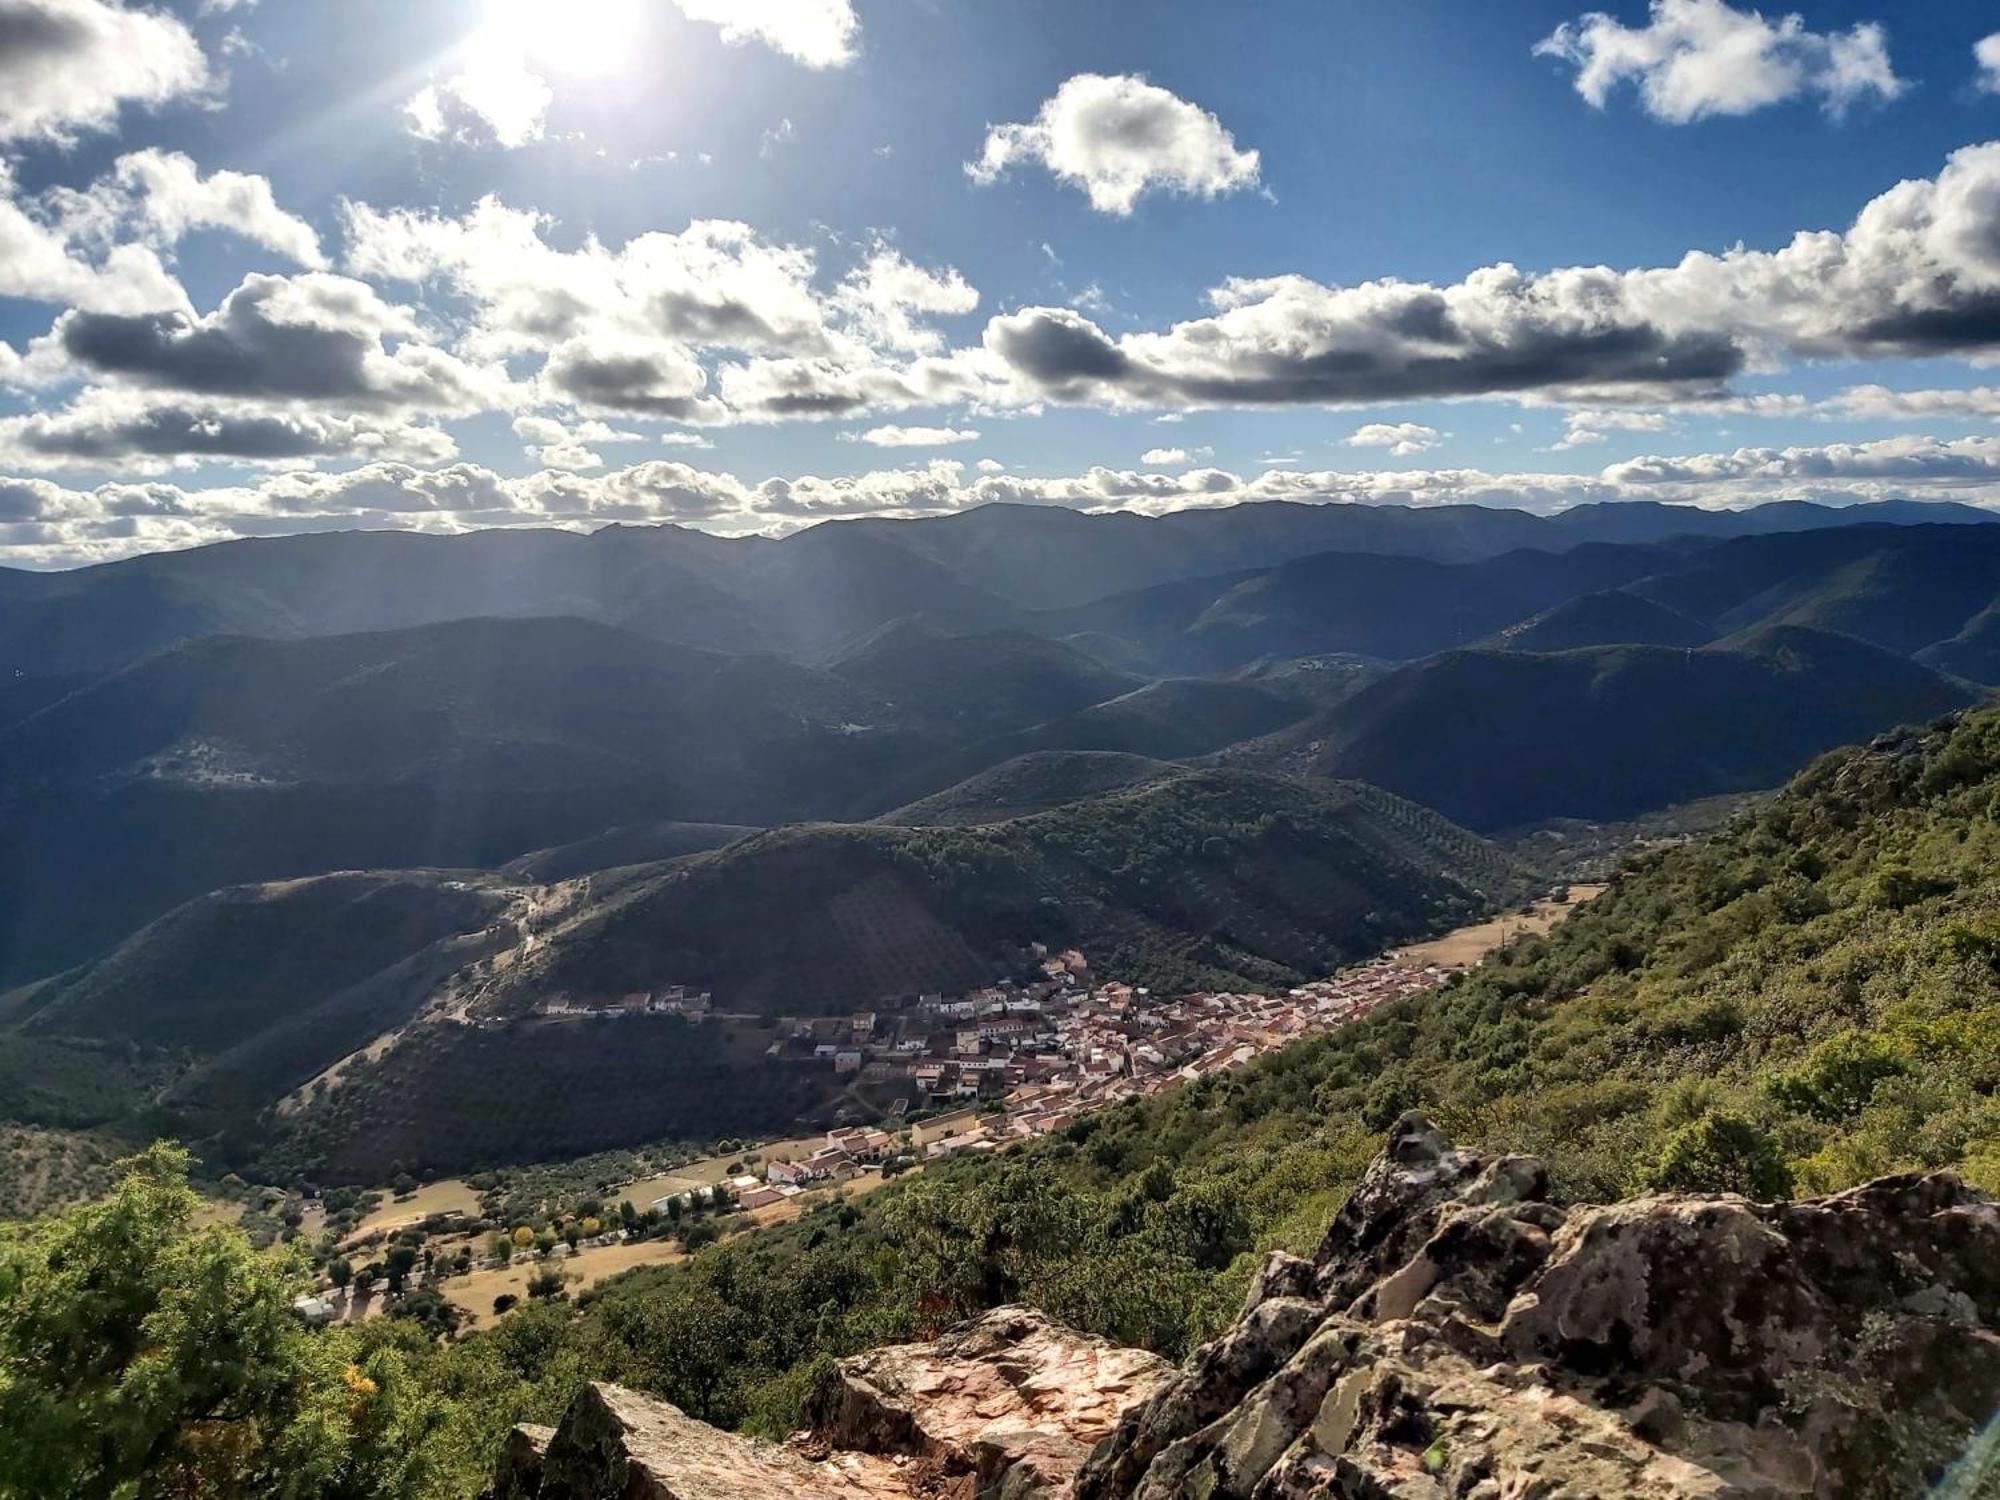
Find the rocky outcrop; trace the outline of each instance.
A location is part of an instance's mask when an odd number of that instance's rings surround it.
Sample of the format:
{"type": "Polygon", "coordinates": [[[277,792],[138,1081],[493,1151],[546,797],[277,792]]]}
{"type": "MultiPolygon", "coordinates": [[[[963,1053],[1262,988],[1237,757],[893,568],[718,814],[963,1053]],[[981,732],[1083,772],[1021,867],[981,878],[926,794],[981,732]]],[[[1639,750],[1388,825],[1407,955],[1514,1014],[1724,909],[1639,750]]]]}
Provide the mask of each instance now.
{"type": "Polygon", "coordinates": [[[1096,1443],[1110,1433],[1126,1407],[1148,1397],[1171,1375],[1171,1367],[1155,1356],[1069,1331],[1033,1309],[1006,1306],[931,1343],[886,1347],[842,1362],[816,1413],[818,1434],[837,1449],[918,1456],[936,1461],[946,1472],[972,1474],[976,1493],[1021,1497],[1064,1494],[1096,1443]]]}
{"type": "Polygon", "coordinates": [[[579,1395],[556,1428],[516,1427],[503,1454],[489,1500],[912,1500],[1063,1500],[1090,1452],[1128,1406],[1149,1396],[1173,1373],[1158,1357],[1065,1329],[1032,1309],[1006,1306],[930,1342],[881,1348],[842,1362],[819,1401],[815,1430],[783,1446],[749,1440],[690,1418],[669,1404],[611,1385],[592,1385],[579,1395]]]}
{"type": "Polygon", "coordinates": [[[913,1492],[898,1463],[857,1454],[816,1460],[787,1447],[739,1437],[689,1417],[671,1405],[613,1385],[592,1384],[577,1395],[556,1429],[517,1427],[505,1447],[488,1500],[760,1500],[906,1500],[913,1492]]]}
{"type": "Polygon", "coordinates": [[[1123,1419],[1080,1476],[1077,1500],[1304,1500],[1308,1497],[1433,1500],[1449,1497],[1887,1497],[1920,1494],[1955,1460],[2000,1401],[2000,1211],[1948,1173],[1889,1178],[1832,1198],[1766,1205],[1731,1197],[1650,1197],[1608,1207],[1556,1207],[1539,1162],[1452,1150],[1424,1118],[1406,1115],[1310,1261],[1275,1255],[1256,1279],[1238,1323],[1123,1419]]]}
{"type": "Polygon", "coordinates": [[[1615,1495],[1680,1500],[2000,1495],[2000,1439],[1982,1432],[2000,1401],[2000,1210],[1948,1173],[1891,1177],[1834,1197],[1769,1205],[1734,1197],[1656,1196],[1610,1206],[1556,1206],[1539,1162],[1452,1150],[1422,1116],[1408,1115],[1342,1209],[1313,1259],[1274,1254],[1257,1273],[1237,1323],[1174,1372],[1153,1357],[1072,1332],[1025,1308],[1002,1308],[933,1342],[882,1349],[844,1361],[818,1404],[816,1432],[779,1447],[719,1432],[660,1403],[606,1385],[586,1389],[556,1429],[517,1428],[501,1463],[493,1500],[1335,1500],[1588,1500],[1615,1495]]]}

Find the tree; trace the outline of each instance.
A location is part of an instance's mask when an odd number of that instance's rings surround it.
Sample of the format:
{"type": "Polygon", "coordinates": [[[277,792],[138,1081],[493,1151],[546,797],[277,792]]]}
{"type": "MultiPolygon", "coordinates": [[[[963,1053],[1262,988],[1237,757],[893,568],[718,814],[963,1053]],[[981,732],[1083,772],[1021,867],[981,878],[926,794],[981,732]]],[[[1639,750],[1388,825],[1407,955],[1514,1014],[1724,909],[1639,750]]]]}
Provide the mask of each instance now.
{"type": "Polygon", "coordinates": [[[502,1293],[495,1297],[492,1304],[493,1310],[496,1315],[504,1314],[516,1306],[519,1300],[518,1295],[511,1293],[502,1293]]]}
{"type": "Polygon", "coordinates": [[[328,1278],[334,1288],[344,1291],[353,1280],[353,1266],[345,1256],[333,1258],[327,1268],[328,1278]]]}
{"type": "Polygon", "coordinates": [[[234,1225],[194,1226],[199,1200],[188,1185],[189,1155],[162,1142],[123,1163],[111,1197],[0,1235],[0,1497],[77,1496],[276,1495],[310,1497],[396,1492],[398,1449],[413,1448],[376,1380],[348,1362],[343,1336],[310,1333],[291,1312],[292,1298],[306,1286],[299,1257],[260,1253],[234,1225]]]}
{"type": "Polygon", "coordinates": [[[409,1274],[417,1266],[418,1252],[412,1247],[405,1245],[391,1247],[385,1258],[384,1270],[392,1294],[401,1295],[409,1274]]]}
{"type": "Polygon", "coordinates": [[[530,1226],[523,1224],[515,1228],[512,1233],[512,1244],[516,1250],[526,1250],[535,1244],[536,1238],[535,1232],[530,1226]]]}

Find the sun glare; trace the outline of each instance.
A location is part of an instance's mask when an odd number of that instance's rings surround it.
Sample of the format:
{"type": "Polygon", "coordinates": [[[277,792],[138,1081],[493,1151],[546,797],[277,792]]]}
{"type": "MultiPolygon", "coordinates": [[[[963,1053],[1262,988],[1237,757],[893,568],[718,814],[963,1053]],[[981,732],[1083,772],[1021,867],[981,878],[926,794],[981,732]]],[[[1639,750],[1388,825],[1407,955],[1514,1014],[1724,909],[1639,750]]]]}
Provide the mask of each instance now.
{"type": "Polygon", "coordinates": [[[475,46],[514,54],[530,64],[579,76],[599,76],[615,71],[626,64],[642,15],[642,0],[485,0],[483,19],[475,46]]]}

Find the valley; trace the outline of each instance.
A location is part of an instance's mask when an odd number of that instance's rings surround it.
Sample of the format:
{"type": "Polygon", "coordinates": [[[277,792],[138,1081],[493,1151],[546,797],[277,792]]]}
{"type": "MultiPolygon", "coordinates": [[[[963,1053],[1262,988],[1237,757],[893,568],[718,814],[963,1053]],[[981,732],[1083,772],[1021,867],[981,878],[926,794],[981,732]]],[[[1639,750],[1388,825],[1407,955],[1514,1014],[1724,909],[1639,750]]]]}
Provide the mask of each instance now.
{"type": "Polygon", "coordinates": [[[792,1044],[837,1017],[868,1010],[895,1033],[929,996],[1040,980],[1034,950],[1083,949],[1104,972],[1156,992],[1284,989],[1511,904],[1688,806],[1773,786],[1822,751],[1981,701],[1977,618],[2000,589],[2000,530],[1953,508],[1571,511],[1560,517],[1260,505],[1147,520],[996,507],[936,521],[840,523],[740,545],[667,528],[461,538],[303,537],[151,557],[0,588],[0,641],[23,665],[1,707],[0,1118],[110,1142],[168,1127],[223,1168],[282,1183],[435,1175],[673,1139],[770,1134],[920,1102],[910,1078],[843,1077],[792,1044]],[[31,654],[29,626],[102,601],[93,659],[31,654]],[[616,1020],[626,996],[709,995],[699,1019],[674,1002],[616,1020]],[[250,567],[288,582],[284,617],[242,583],[250,567]],[[754,630],[720,601],[786,600],[754,630]],[[130,579],[173,580],[174,610],[152,616],[158,594],[130,579]],[[1043,576],[1028,565],[1061,539],[1068,563],[1043,576]]]}

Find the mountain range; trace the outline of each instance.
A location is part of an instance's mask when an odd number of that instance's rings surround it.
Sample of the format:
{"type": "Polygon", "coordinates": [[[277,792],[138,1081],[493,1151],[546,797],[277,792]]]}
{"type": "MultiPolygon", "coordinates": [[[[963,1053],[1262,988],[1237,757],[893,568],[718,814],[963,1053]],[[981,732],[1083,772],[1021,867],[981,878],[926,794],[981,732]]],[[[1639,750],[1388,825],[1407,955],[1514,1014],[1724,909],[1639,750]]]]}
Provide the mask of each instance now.
{"type": "Polygon", "coordinates": [[[237,1159],[364,1173],[396,1160],[437,1162],[438,1099],[462,1111],[458,1164],[682,1133],[763,1128],[825,1105],[826,1082],[771,1084],[763,1048],[682,1028],[672,1046],[610,1061],[589,1027],[523,1041],[538,997],[699,984],[744,1017],[807,1013],[991,981],[1031,942],[1077,943],[1120,975],[1177,985],[1287,981],[1461,919],[1525,889],[1504,843],[1536,825],[1640,818],[1687,800],[1773,787],[1821,752],[1978,702],[2000,681],[2000,529],[1970,508],[1899,503],[1855,509],[1587,507],[1550,519],[1503,511],[1266,505],[1145,517],[1001,506],[932,521],[829,523],[783,539],[726,540],[672,527],[434,537],[357,534],[236,543],[56,574],[0,577],[0,991],[12,1056],[0,1069],[0,1117],[58,1124],[166,1119],[237,1159]],[[538,1098],[588,1096],[557,1111],[474,1107],[484,1078],[538,1098]]]}

